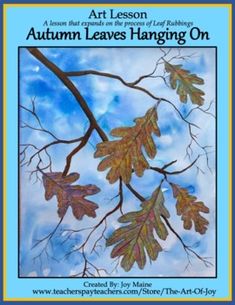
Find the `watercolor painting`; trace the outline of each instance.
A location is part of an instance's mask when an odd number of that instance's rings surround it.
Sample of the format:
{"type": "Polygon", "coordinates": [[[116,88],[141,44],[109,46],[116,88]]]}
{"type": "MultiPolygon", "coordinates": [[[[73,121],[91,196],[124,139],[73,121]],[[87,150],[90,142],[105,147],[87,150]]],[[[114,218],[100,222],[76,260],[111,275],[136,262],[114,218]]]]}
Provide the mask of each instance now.
{"type": "Polygon", "coordinates": [[[19,268],[19,277],[216,277],[216,48],[110,48],[54,47],[44,48],[19,48],[19,268]]]}

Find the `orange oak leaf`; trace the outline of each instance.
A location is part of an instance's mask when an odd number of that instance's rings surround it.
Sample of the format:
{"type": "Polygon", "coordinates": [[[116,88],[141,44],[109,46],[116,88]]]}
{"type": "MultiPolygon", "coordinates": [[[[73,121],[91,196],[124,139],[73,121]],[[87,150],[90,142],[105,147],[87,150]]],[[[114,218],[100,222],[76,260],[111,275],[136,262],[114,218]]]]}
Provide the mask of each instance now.
{"type": "Polygon", "coordinates": [[[209,223],[207,219],[206,219],[200,215],[200,212],[205,213],[209,213],[209,208],[205,206],[203,202],[199,201],[195,201],[198,199],[196,197],[189,194],[187,190],[188,189],[182,188],[178,185],[171,183],[171,186],[173,191],[173,195],[177,200],[176,207],[177,211],[177,215],[181,216],[182,221],[183,219],[184,227],[186,230],[190,230],[192,228],[192,224],[194,223],[195,231],[200,233],[201,234],[205,234],[207,227],[209,223]]]}
{"type": "Polygon", "coordinates": [[[74,182],[79,178],[79,173],[72,173],[67,176],[63,177],[61,172],[52,172],[43,174],[43,183],[45,190],[45,199],[50,200],[54,195],[57,197],[58,205],[58,214],[61,219],[66,213],[69,206],[71,206],[73,214],[76,219],[81,220],[85,214],[90,217],[96,217],[96,213],[95,211],[99,206],[95,203],[86,199],[85,196],[93,195],[99,192],[100,190],[97,186],[93,185],[87,185],[83,186],[77,185],[70,185],[74,182]]]}
{"type": "Polygon", "coordinates": [[[143,117],[134,119],[135,125],[131,127],[124,127],[116,128],[111,131],[112,136],[121,138],[120,140],[110,141],[106,141],[97,145],[97,150],[95,153],[95,157],[102,157],[106,156],[100,163],[98,167],[99,172],[111,168],[106,176],[110,183],[116,182],[121,176],[125,184],[131,182],[132,168],[138,177],[142,176],[145,169],[149,168],[149,165],[142,151],[144,148],[148,156],[152,159],[154,158],[157,152],[156,146],[152,138],[152,133],[160,137],[160,131],[157,122],[158,119],[155,107],[151,107],[143,117]]]}
{"type": "Polygon", "coordinates": [[[180,98],[180,102],[186,103],[188,94],[190,98],[192,103],[200,106],[204,104],[204,99],[202,96],[206,95],[203,91],[194,86],[194,84],[200,85],[204,85],[204,80],[196,75],[197,74],[190,74],[189,70],[181,69],[182,65],[173,65],[165,61],[165,68],[166,72],[170,73],[170,84],[172,89],[176,89],[177,87],[177,91],[176,91],[180,98]]]}
{"type": "Polygon", "coordinates": [[[164,240],[167,238],[168,232],[161,218],[161,215],[169,219],[170,215],[164,204],[164,196],[159,186],[153,193],[150,199],[145,201],[141,204],[142,210],[135,212],[130,212],[122,216],[117,220],[121,223],[130,223],[130,224],[117,229],[106,241],[106,245],[109,246],[116,244],[111,253],[111,258],[123,256],[121,263],[122,268],[126,271],[130,270],[136,261],[140,269],[143,269],[146,263],[146,253],[151,260],[156,260],[159,253],[162,249],[156,238],[154,232],[160,239],[164,240]]]}

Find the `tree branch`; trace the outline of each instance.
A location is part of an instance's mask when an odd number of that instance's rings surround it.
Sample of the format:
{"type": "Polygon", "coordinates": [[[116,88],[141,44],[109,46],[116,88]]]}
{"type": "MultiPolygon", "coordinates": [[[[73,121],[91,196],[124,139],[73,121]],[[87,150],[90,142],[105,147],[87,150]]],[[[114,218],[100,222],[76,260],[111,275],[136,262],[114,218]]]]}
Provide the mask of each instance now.
{"type": "MultiPolygon", "coordinates": [[[[166,166],[162,167],[162,168],[150,166],[150,169],[158,172],[164,175],[164,176],[171,175],[175,175],[180,174],[188,170],[189,169],[197,162],[201,155],[197,155],[199,156],[190,164],[186,167],[180,170],[170,172],[165,170],[166,166]]],[[[176,162],[174,160],[172,163],[171,161],[170,165],[176,162]]],[[[167,165],[168,167],[169,165],[169,164],[167,165]]]]}
{"type": "Polygon", "coordinates": [[[84,136],[83,136],[81,141],[79,145],[74,149],[72,151],[66,158],[66,163],[62,176],[64,177],[68,174],[70,167],[72,159],[72,157],[82,149],[87,143],[94,129],[93,125],[91,125],[88,129],[84,136]]]}
{"type": "Polygon", "coordinates": [[[198,110],[213,117],[214,119],[215,117],[215,115],[213,113],[209,112],[209,111],[211,107],[214,102],[215,101],[211,101],[209,105],[206,109],[204,109],[199,106],[196,107],[191,109],[185,117],[185,118],[189,117],[192,113],[193,112],[196,110],[198,110]]]}
{"type": "MultiPolygon", "coordinates": [[[[35,156],[39,154],[48,148],[54,145],[61,144],[73,144],[82,140],[83,138],[84,137],[80,137],[75,139],[69,140],[64,140],[60,139],[49,143],[45,145],[39,149],[40,148],[34,148],[37,149],[37,152],[36,152],[30,157],[28,162],[26,163],[29,165],[30,165],[35,156]]],[[[20,144],[20,146],[23,146],[28,145],[32,146],[32,144],[20,144]]],[[[23,153],[24,149],[21,153],[23,153]]]]}
{"type": "Polygon", "coordinates": [[[103,131],[98,124],[96,120],[88,106],[85,100],[82,96],[81,94],[75,86],[69,79],[63,71],[53,63],[49,60],[36,48],[27,48],[29,52],[45,66],[54,73],[69,90],[72,93],[76,100],[79,104],[89,120],[91,124],[96,130],[103,141],[108,141],[107,137],[103,131]]]}
{"type": "Polygon", "coordinates": [[[73,76],[79,76],[92,75],[96,75],[106,77],[113,79],[119,80],[121,83],[130,88],[133,89],[144,92],[146,94],[152,98],[157,101],[162,101],[167,103],[171,105],[176,111],[179,115],[182,120],[188,124],[189,124],[197,128],[199,128],[198,126],[193,123],[191,123],[185,119],[181,113],[178,109],[172,102],[167,99],[159,97],[156,96],[146,89],[142,87],[138,86],[135,85],[135,82],[126,82],[123,78],[118,75],[100,71],[92,70],[83,70],[85,71],[80,71],[66,72],[65,74],[70,77],[73,76]]]}
{"type": "Polygon", "coordinates": [[[39,117],[36,112],[35,103],[35,97],[31,102],[33,105],[33,110],[31,110],[26,107],[22,105],[19,105],[19,107],[28,112],[35,118],[38,123],[40,127],[41,128],[36,128],[29,125],[25,123],[24,122],[25,126],[21,126],[21,128],[27,127],[28,128],[39,131],[43,132],[48,134],[56,140],[59,140],[53,133],[49,131],[44,128],[39,117]]]}

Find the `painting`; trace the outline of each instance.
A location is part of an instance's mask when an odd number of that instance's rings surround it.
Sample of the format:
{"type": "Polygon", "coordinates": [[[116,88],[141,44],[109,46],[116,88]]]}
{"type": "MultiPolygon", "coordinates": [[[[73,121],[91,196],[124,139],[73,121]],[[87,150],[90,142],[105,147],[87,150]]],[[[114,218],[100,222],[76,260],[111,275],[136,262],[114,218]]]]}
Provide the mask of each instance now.
{"type": "Polygon", "coordinates": [[[113,48],[85,47],[45,47],[29,48],[19,47],[19,163],[19,277],[82,277],[146,277],[151,278],[216,277],[216,76],[216,49],[212,47],[162,47],[117,47],[113,48]]]}

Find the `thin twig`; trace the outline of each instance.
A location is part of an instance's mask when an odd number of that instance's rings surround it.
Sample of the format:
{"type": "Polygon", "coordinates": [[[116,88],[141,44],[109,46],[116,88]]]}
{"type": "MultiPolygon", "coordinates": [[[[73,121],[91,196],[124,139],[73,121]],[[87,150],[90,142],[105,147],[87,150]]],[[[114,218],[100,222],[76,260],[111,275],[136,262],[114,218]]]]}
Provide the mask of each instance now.
{"type": "Polygon", "coordinates": [[[213,266],[213,264],[204,257],[201,256],[189,246],[185,244],[183,240],[178,233],[174,230],[169,221],[162,213],[161,216],[164,220],[167,226],[174,235],[175,235],[182,245],[188,256],[189,252],[191,253],[197,258],[204,263],[205,266],[208,267],[213,266]]]}
{"type": "MultiPolygon", "coordinates": [[[[165,166],[161,168],[157,167],[150,166],[149,168],[152,170],[156,171],[164,175],[164,176],[169,175],[175,175],[180,174],[188,170],[189,169],[197,162],[201,155],[197,155],[199,156],[190,164],[186,167],[180,170],[170,172],[165,170],[164,168],[166,168],[165,166]]],[[[169,164],[171,165],[176,162],[174,161],[169,164]]],[[[167,166],[169,166],[168,164],[167,166]]]]}

